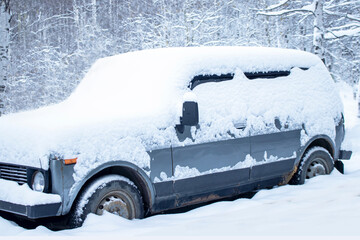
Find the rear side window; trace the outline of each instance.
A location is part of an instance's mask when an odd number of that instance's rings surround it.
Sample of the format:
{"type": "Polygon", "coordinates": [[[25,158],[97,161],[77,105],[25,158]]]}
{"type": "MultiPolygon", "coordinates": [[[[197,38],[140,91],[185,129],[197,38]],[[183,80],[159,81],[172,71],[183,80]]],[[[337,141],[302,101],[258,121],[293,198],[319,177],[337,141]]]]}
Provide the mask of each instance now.
{"type": "MultiPolygon", "coordinates": [[[[255,79],[260,78],[270,79],[280,77],[285,77],[290,75],[290,70],[283,70],[279,71],[273,71],[255,72],[245,72],[244,74],[247,78],[251,80],[255,79]]],[[[301,68],[300,69],[304,70],[304,71],[309,69],[307,68],[299,67],[301,68]]]]}
{"type": "Polygon", "coordinates": [[[245,72],[244,74],[247,78],[251,80],[259,78],[266,78],[270,79],[273,78],[289,76],[290,75],[290,71],[269,71],[265,72],[245,72]]]}

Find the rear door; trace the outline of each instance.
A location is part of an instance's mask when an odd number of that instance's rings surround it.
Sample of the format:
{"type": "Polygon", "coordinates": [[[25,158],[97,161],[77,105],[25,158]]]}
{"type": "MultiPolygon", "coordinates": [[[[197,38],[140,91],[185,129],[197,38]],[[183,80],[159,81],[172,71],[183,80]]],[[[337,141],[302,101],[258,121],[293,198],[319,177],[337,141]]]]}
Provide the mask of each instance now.
{"type": "Polygon", "coordinates": [[[292,130],[280,129],[280,131],[264,134],[254,134],[254,132],[250,138],[251,148],[251,155],[255,160],[256,162],[252,168],[250,178],[252,181],[265,180],[275,178],[281,178],[293,170],[295,160],[297,156],[297,152],[300,147],[300,130],[292,130]]]}
{"type": "MultiPolygon", "coordinates": [[[[302,101],[295,96],[291,103],[281,97],[282,95],[276,93],[296,89],[296,79],[291,79],[290,71],[271,71],[268,72],[245,73],[249,80],[248,85],[256,99],[252,100],[261,103],[260,114],[253,114],[252,120],[248,121],[250,132],[251,157],[254,159],[254,164],[251,170],[250,180],[254,182],[258,182],[259,187],[265,187],[266,183],[261,183],[264,181],[278,178],[281,182],[281,178],[293,170],[296,157],[300,147],[300,143],[302,126],[292,119],[298,115],[294,107],[299,105],[297,101],[302,101]]],[[[267,185],[278,184],[273,182],[267,185]]]]}

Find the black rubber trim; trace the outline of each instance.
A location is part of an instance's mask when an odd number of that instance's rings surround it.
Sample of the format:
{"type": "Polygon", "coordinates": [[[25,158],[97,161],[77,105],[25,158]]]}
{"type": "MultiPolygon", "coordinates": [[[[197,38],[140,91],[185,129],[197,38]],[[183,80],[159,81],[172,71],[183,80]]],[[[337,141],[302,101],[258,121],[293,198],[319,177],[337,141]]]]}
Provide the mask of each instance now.
{"type": "Polygon", "coordinates": [[[342,162],[338,160],[339,161],[335,161],[334,163],[334,167],[342,174],[344,174],[344,166],[343,162],[342,162]]]}

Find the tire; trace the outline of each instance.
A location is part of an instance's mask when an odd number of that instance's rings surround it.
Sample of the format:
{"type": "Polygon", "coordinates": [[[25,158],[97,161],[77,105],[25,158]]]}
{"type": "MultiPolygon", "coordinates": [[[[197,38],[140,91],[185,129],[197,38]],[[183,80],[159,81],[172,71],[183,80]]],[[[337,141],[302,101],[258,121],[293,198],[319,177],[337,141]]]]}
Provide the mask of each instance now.
{"type": "Polygon", "coordinates": [[[334,167],[334,163],[333,159],[330,154],[325,148],[321,147],[312,147],[311,149],[307,150],[299,164],[298,170],[293,176],[289,183],[289,184],[296,185],[304,184],[306,179],[309,179],[316,176],[321,175],[330,174],[334,167]]]}
{"type": "Polygon", "coordinates": [[[107,175],[97,179],[87,186],[76,201],[70,214],[69,223],[69,228],[79,227],[82,225],[88,214],[93,213],[98,215],[102,215],[104,210],[128,219],[132,219],[136,218],[139,219],[144,217],[144,210],[142,197],[136,185],[127,178],[117,175],[107,175]]]}

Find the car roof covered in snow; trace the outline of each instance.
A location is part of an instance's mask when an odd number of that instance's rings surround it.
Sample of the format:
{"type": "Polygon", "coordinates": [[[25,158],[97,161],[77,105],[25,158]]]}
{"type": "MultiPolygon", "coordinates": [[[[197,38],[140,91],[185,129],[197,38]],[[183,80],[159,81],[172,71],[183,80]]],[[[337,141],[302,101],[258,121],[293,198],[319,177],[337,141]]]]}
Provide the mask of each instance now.
{"type": "Polygon", "coordinates": [[[188,48],[168,48],[137,51],[99,59],[92,67],[68,101],[73,105],[81,105],[82,110],[90,105],[95,110],[110,108],[105,114],[111,114],[116,104],[121,104],[123,110],[128,109],[121,115],[132,115],[140,112],[145,113],[149,110],[154,111],[154,107],[164,105],[164,99],[169,99],[176,94],[188,90],[187,87],[194,76],[210,74],[223,74],[239,72],[258,72],[290,70],[295,67],[308,68],[321,62],[319,58],[310,53],[296,50],[258,47],[192,47],[188,48]],[[126,101],[130,107],[123,106],[126,101]],[[144,108],[140,108],[148,103],[149,105],[144,108]]]}

